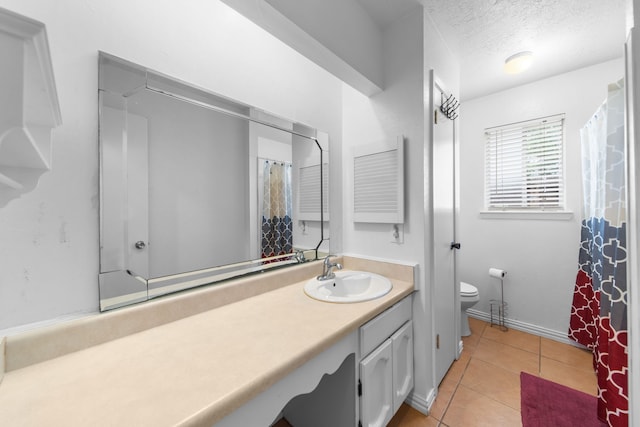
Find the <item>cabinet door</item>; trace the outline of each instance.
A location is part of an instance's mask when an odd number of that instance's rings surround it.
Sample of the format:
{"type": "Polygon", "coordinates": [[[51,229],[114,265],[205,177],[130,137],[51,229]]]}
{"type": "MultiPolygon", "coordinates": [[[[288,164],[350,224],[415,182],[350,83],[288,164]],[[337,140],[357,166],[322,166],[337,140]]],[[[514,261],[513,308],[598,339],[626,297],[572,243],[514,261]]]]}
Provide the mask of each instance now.
{"type": "Polygon", "coordinates": [[[395,332],[391,338],[392,344],[393,385],[393,414],[397,411],[408,395],[414,387],[413,362],[413,344],[412,321],[407,321],[399,330],[395,332]]]}
{"type": "Polygon", "coordinates": [[[360,377],[362,385],[361,408],[361,412],[360,416],[363,427],[384,427],[391,420],[393,413],[392,366],[392,342],[389,338],[368,356],[360,362],[360,377]]]}

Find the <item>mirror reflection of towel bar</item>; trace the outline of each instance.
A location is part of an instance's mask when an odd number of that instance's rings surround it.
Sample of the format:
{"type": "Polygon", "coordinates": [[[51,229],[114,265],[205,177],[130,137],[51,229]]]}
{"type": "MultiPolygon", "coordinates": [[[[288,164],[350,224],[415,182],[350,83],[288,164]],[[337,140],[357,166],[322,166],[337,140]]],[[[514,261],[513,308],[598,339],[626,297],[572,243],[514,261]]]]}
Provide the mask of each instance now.
{"type": "Polygon", "coordinates": [[[318,142],[317,138],[306,135],[277,125],[269,122],[260,120],[243,114],[228,110],[217,106],[193,99],[171,92],[151,86],[146,84],[144,89],[169,97],[198,106],[208,109],[213,110],[226,115],[244,119],[286,132],[298,136],[318,142]]]}

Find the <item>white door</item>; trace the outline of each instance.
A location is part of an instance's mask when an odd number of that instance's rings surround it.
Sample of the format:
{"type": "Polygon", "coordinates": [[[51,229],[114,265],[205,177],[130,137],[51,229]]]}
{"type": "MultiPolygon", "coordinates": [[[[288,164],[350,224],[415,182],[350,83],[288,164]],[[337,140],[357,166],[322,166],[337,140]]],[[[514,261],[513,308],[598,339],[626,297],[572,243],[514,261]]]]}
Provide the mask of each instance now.
{"type": "Polygon", "coordinates": [[[395,414],[408,395],[414,387],[413,362],[413,334],[412,321],[408,321],[397,331],[391,336],[392,344],[393,385],[393,413],[395,414]]]}
{"type": "Polygon", "coordinates": [[[362,385],[361,408],[360,416],[363,427],[381,427],[386,426],[393,416],[392,365],[392,342],[389,338],[368,356],[360,362],[360,378],[362,385]]]}
{"type": "Polygon", "coordinates": [[[459,341],[459,302],[455,270],[455,255],[456,251],[453,247],[456,242],[455,229],[455,138],[454,120],[446,117],[439,109],[449,96],[431,70],[432,103],[433,149],[433,180],[432,184],[433,194],[433,233],[434,243],[433,254],[434,300],[433,304],[435,333],[436,385],[440,382],[457,356],[457,348],[459,341]]]}

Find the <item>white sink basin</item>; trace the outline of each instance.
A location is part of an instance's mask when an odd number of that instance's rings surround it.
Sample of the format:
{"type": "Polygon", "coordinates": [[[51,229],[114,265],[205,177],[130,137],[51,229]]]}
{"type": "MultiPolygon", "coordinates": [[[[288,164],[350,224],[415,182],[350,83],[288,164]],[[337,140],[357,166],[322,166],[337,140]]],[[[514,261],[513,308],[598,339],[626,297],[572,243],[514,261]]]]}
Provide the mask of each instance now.
{"type": "Polygon", "coordinates": [[[334,279],[320,281],[316,278],[309,280],[304,287],[304,292],[310,297],[321,301],[337,303],[351,303],[365,301],[379,298],[389,293],[392,288],[390,280],[384,277],[373,273],[358,271],[337,271],[334,279]]]}

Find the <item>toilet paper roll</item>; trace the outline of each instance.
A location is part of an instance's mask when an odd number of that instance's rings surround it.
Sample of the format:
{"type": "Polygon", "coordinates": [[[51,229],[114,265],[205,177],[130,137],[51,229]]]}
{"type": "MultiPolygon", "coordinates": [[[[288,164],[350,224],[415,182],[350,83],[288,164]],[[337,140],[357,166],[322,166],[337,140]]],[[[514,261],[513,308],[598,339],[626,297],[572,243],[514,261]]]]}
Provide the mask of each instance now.
{"type": "Polygon", "coordinates": [[[502,279],[506,275],[506,271],[500,269],[494,268],[490,268],[489,270],[489,274],[491,277],[500,278],[502,279]]]}

